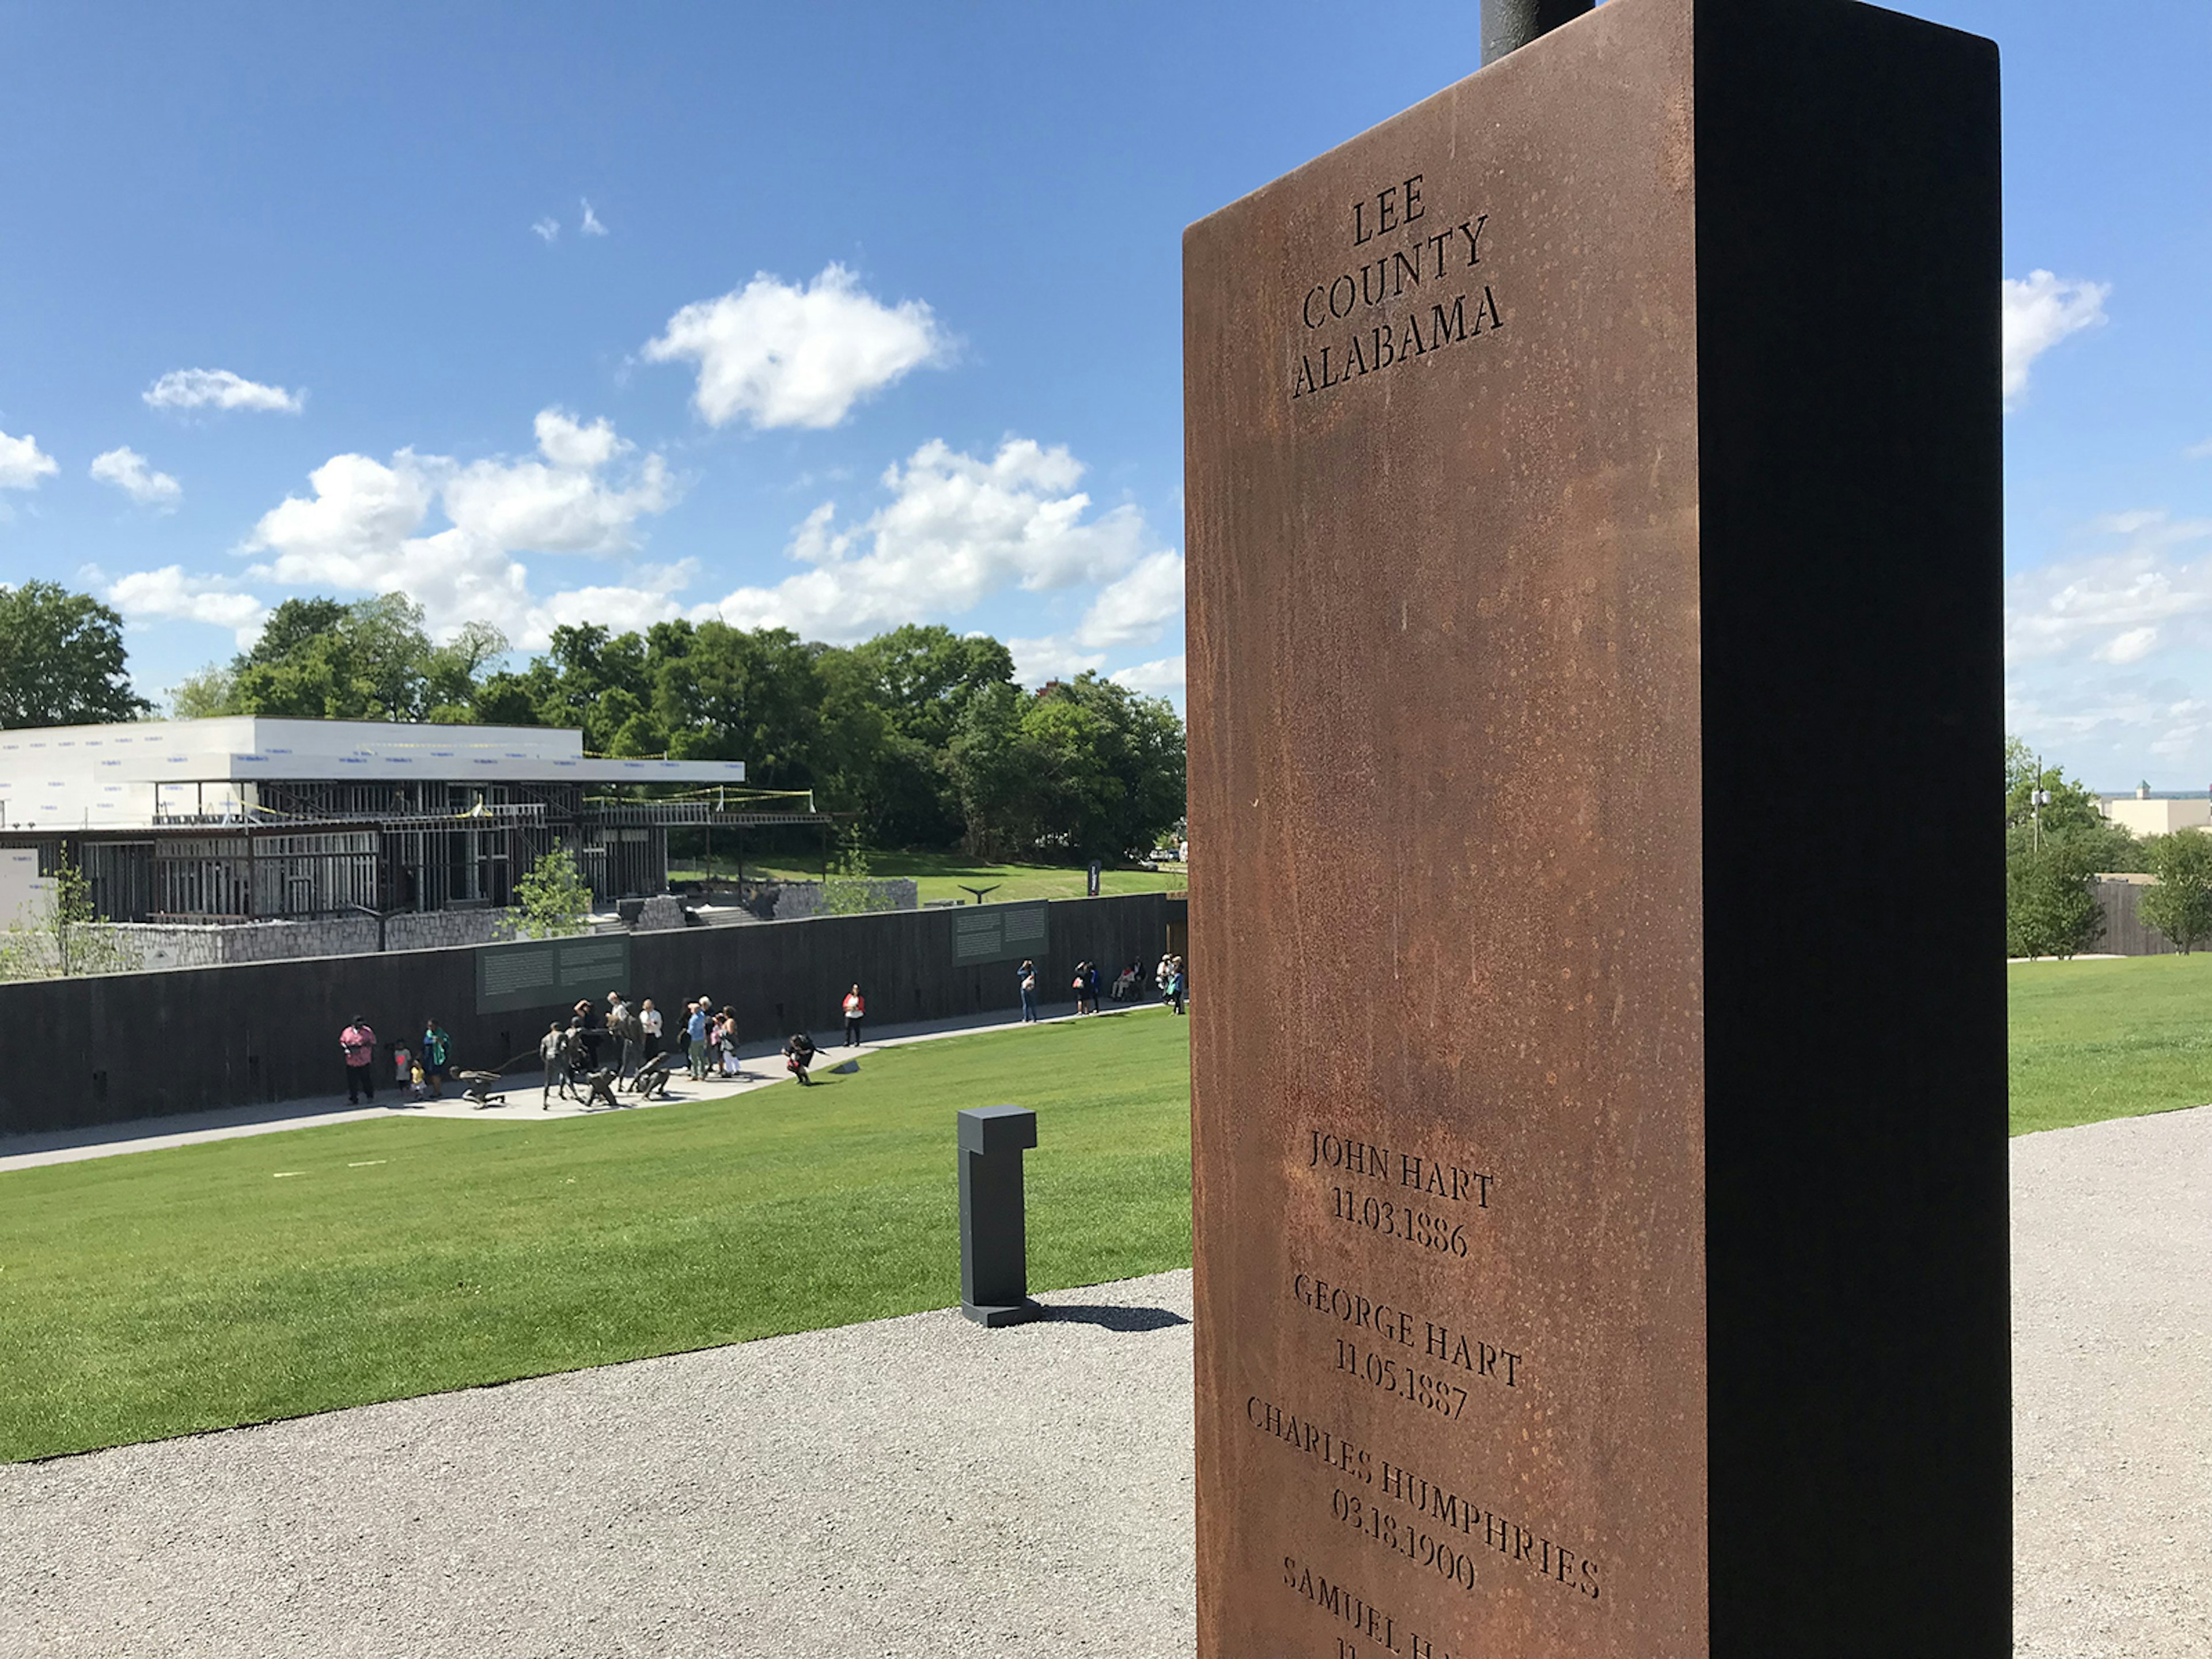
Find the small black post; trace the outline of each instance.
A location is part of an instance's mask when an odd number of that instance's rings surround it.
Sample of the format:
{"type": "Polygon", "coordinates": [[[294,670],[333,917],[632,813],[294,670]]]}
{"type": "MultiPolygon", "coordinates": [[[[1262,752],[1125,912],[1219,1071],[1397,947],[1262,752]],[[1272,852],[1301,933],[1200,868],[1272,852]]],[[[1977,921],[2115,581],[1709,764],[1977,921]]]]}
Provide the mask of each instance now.
{"type": "Polygon", "coordinates": [[[963,1314],[990,1328],[1038,1318],[1044,1310],[1027,1295],[1025,1230],[1022,1152],[1037,1145],[1036,1116],[1033,1109],[1004,1105],[962,1109],[957,1113],[958,1173],[963,1314]]]}
{"type": "Polygon", "coordinates": [[[1487,65],[1554,28],[1594,9],[1595,0],[1481,0],[1482,63],[1487,65]]]}

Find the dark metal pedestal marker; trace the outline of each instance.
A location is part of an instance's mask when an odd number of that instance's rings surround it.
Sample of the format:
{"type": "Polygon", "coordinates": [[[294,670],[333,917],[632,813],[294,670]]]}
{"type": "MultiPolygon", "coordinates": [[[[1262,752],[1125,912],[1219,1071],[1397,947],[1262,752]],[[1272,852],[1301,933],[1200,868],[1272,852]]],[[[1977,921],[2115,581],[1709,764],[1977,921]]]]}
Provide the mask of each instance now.
{"type": "Polygon", "coordinates": [[[1481,0],[1482,62],[1488,64],[1547,32],[1594,9],[1596,0],[1481,0]]]}
{"type": "Polygon", "coordinates": [[[963,1314],[987,1327],[996,1328],[1038,1318],[1045,1310],[1027,1295],[1025,1228],[1022,1153],[1038,1144],[1036,1112],[1030,1109],[1003,1105],[959,1110],[957,1117],[963,1314]]]}

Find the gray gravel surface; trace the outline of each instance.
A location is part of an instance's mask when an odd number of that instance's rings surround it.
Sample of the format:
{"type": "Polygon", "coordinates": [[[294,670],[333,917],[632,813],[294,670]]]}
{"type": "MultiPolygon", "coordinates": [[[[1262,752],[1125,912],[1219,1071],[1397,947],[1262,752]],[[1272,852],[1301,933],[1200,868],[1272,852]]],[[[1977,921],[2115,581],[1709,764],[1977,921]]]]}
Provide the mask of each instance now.
{"type": "MultiPolygon", "coordinates": [[[[742,1656],[1188,1655],[1193,1621],[1189,1279],[1182,1273],[1058,1294],[1053,1322],[988,1334],[942,1312],[0,1470],[0,1656],[742,1656]]],[[[2015,1413],[2016,1653],[2022,1659],[2207,1659],[2212,1636],[2212,1108],[2030,1136],[2013,1142],[2015,1413]]]]}
{"type": "Polygon", "coordinates": [[[1048,1296],[1052,1321],[989,1333],[946,1311],[0,1469],[0,1654],[50,1656],[781,1656],[1182,1655],[1194,1644],[1189,1276],[1182,1272],[1048,1296]]]}
{"type": "Polygon", "coordinates": [[[2021,1659],[2204,1659],[2212,1655],[2212,1107],[2025,1136],[2012,1142],[2014,1407],[2015,1653],[2021,1659]]]}

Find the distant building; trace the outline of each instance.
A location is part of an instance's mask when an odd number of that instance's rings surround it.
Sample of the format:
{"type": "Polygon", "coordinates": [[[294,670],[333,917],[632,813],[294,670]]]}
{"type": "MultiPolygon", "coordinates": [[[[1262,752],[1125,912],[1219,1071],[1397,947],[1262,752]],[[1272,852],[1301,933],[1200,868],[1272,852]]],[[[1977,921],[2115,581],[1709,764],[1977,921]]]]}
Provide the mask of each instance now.
{"type": "Polygon", "coordinates": [[[0,851],[35,852],[39,874],[51,873],[64,854],[88,876],[95,908],[114,921],[240,921],[509,905],[517,880],[544,852],[567,847],[600,901],[665,890],[670,825],[815,822],[818,815],[728,811],[714,796],[746,778],[743,762],[586,758],[575,730],[243,718],[0,731],[0,851]],[[620,798],[617,789],[636,785],[689,785],[686,799],[620,798]]]}
{"type": "Polygon", "coordinates": [[[2155,794],[2142,786],[2131,795],[2100,797],[2100,811],[2110,822],[2127,829],[2139,836],[2154,836],[2184,829],[2212,828],[2212,798],[2204,793],[2183,795],[2155,794]]]}

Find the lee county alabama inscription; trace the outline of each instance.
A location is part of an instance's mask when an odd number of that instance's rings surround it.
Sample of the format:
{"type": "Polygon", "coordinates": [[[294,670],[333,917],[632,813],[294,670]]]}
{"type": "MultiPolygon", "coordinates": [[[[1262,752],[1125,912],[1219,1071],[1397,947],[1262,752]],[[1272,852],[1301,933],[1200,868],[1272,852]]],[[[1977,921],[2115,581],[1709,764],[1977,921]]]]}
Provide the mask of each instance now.
{"type": "Polygon", "coordinates": [[[1424,174],[1414,173],[1350,204],[1346,217],[1349,258],[1345,268],[1316,277],[1300,298],[1291,395],[1293,401],[1328,392],[1356,379],[1418,359],[1504,326],[1493,288],[1480,275],[1489,214],[1474,212],[1455,221],[1450,212],[1433,213],[1423,195],[1424,174]]]}

